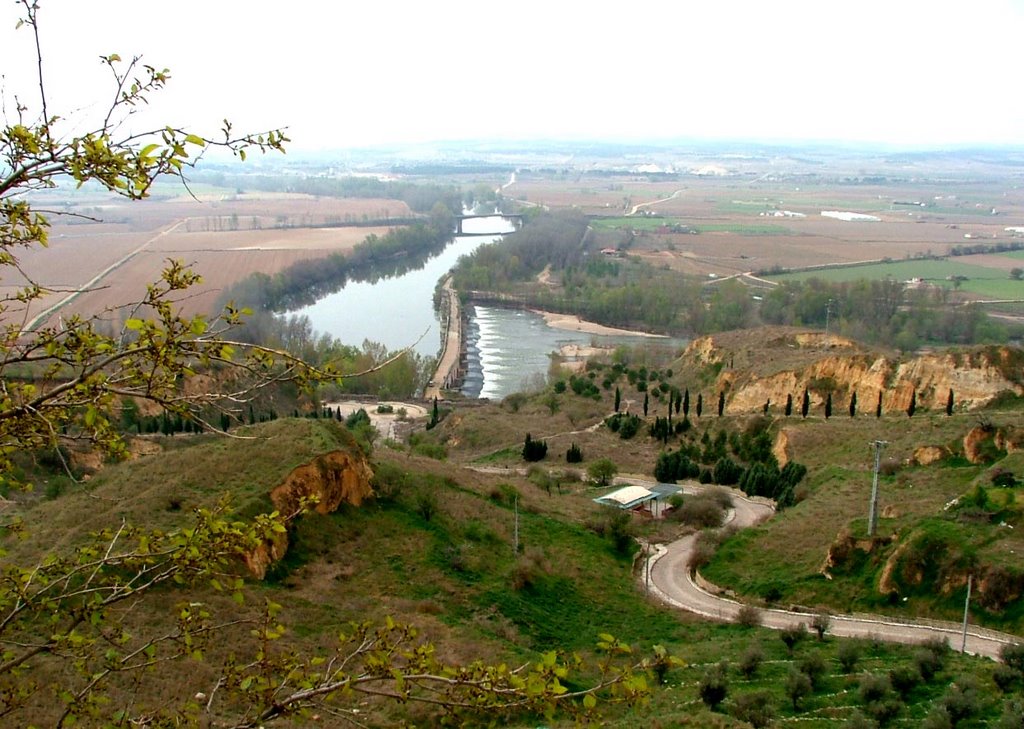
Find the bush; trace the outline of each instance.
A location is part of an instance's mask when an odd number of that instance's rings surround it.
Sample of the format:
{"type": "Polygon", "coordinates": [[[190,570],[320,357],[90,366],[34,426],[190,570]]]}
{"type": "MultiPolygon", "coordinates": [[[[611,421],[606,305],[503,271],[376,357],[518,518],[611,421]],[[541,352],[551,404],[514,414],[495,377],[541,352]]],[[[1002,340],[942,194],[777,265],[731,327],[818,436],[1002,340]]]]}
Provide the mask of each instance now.
{"type": "Polygon", "coordinates": [[[993,680],[1002,693],[1010,693],[1020,682],[1022,673],[1016,669],[1008,665],[998,664],[993,671],[993,680]]]}
{"type": "Polygon", "coordinates": [[[798,710],[800,700],[804,697],[812,693],[813,689],[812,681],[808,675],[790,666],[784,684],[784,691],[791,701],[792,705],[794,711],[798,710]]]}
{"type": "Polygon", "coordinates": [[[799,642],[806,638],[807,634],[806,625],[801,622],[796,626],[783,629],[779,633],[780,639],[785,645],[790,656],[792,655],[795,647],[799,642]]]}
{"type": "Polygon", "coordinates": [[[698,685],[698,692],[702,702],[714,712],[725,699],[728,693],[727,668],[727,663],[723,661],[705,672],[698,685]]]}
{"type": "Polygon", "coordinates": [[[533,586],[545,576],[551,574],[551,566],[543,550],[536,548],[528,548],[526,552],[518,557],[513,569],[511,577],[511,586],[513,590],[520,591],[533,586]]]}
{"type": "Polygon", "coordinates": [[[737,667],[739,671],[746,679],[750,680],[757,672],[764,659],[764,651],[761,643],[752,643],[746,648],[741,656],[737,667]]]}
{"type": "Polygon", "coordinates": [[[842,671],[847,674],[852,673],[861,656],[861,650],[859,645],[852,641],[843,641],[839,646],[836,653],[837,659],[842,671]]]}
{"type": "Polygon", "coordinates": [[[431,521],[438,511],[438,501],[434,492],[422,488],[416,495],[415,500],[415,511],[423,520],[427,522],[431,521]]]}
{"type": "Polygon", "coordinates": [[[527,432],[521,455],[523,459],[528,462],[536,462],[545,458],[547,451],[547,443],[542,440],[533,440],[531,434],[527,432]]]}
{"type": "Polygon", "coordinates": [[[946,691],[939,701],[940,706],[946,710],[954,726],[963,720],[971,717],[978,713],[981,707],[981,700],[979,696],[977,685],[973,677],[968,675],[959,677],[946,691]]]}
{"type": "Polygon", "coordinates": [[[828,665],[824,658],[820,653],[814,652],[804,657],[797,665],[798,670],[806,675],[810,680],[812,689],[817,690],[821,687],[821,683],[828,671],[828,665]]]}
{"type": "Polygon", "coordinates": [[[719,504],[713,499],[703,494],[687,498],[681,507],[673,511],[673,517],[681,523],[699,528],[713,528],[721,526],[725,517],[725,512],[719,504]]]}
{"type": "Polygon", "coordinates": [[[776,711],[771,694],[764,690],[760,690],[741,694],[735,698],[731,712],[734,717],[750,724],[757,729],[761,729],[768,726],[775,717],[776,711]]]}
{"type": "Polygon", "coordinates": [[[1024,672],[1024,643],[1010,643],[1004,645],[1000,651],[1000,658],[1006,665],[1020,672],[1024,672]]]}
{"type": "Polygon", "coordinates": [[[904,699],[908,697],[911,691],[921,683],[921,675],[916,666],[910,665],[898,666],[890,670],[889,675],[890,683],[895,691],[904,699]]]}
{"type": "Polygon", "coordinates": [[[831,625],[831,617],[827,613],[819,612],[814,617],[812,621],[811,626],[817,635],[819,641],[823,641],[826,633],[827,633],[831,625]]]}
{"type": "Polygon", "coordinates": [[[738,610],[736,621],[739,625],[746,627],[757,627],[761,625],[762,621],[761,611],[757,608],[751,605],[744,605],[738,610]]]}

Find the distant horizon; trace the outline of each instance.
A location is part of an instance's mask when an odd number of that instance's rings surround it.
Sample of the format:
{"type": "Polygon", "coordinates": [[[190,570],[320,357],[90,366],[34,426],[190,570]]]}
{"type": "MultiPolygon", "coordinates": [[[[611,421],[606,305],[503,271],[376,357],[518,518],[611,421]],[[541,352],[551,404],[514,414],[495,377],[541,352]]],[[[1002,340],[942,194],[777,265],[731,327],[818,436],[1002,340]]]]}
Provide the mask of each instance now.
{"type": "MultiPolygon", "coordinates": [[[[624,144],[703,139],[712,144],[823,145],[902,151],[1024,147],[1024,96],[1017,93],[1018,39],[1024,36],[1024,1],[978,0],[969,7],[950,0],[921,0],[841,2],[724,0],[715,4],[650,2],[617,12],[571,0],[559,3],[524,0],[514,7],[450,0],[440,7],[411,3],[383,6],[317,3],[267,15],[238,0],[181,0],[172,7],[121,0],[41,0],[40,33],[50,112],[72,117],[68,129],[83,129],[101,119],[112,94],[112,79],[97,57],[113,53],[171,70],[171,81],[131,123],[157,129],[169,123],[214,136],[225,117],[245,132],[287,128],[294,150],[337,150],[436,145],[457,140],[605,141],[624,144]]],[[[0,82],[10,123],[15,97],[28,105],[28,120],[40,114],[32,33],[15,27],[18,5],[0,5],[0,82]]]]}

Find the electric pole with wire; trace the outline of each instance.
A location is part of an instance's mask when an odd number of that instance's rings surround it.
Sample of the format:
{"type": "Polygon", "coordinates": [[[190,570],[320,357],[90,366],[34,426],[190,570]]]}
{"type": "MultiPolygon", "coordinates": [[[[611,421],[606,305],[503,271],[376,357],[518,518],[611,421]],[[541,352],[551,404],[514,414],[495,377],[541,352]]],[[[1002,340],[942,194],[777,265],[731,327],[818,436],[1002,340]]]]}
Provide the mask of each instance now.
{"type": "Polygon", "coordinates": [[[888,442],[880,440],[875,440],[872,444],[874,451],[874,462],[873,477],[869,509],[868,536],[873,536],[877,527],[878,515],[878,483],[881,459],[881,453],[888,442]]]}

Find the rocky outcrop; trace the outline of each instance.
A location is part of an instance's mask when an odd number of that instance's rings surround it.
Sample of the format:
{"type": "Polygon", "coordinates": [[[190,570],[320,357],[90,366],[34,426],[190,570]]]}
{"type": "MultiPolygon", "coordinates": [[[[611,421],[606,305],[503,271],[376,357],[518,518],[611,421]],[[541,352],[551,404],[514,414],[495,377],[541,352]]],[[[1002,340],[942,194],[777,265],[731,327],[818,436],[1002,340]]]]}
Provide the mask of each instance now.
{"type": "Polygon", "coordinates": [[[941,446],[922,446],[915,449],[911,460],[913,464],[921,466],[926,466],[943,460],[950,455],[949,449],[941,446]]]}
{"type": "MultiPolygon", "coordinates": [[[[269,495],[276,511],[287,517],[298,514],[304,503],[315,501],[314,509],[320,514],[334,513],[343,503],[358,506],[373,495],[371,486],[372,470],[364,457],[343,451],[332,451],[292,470],[279,485],[273,488],[269,495]]],[[[260,579],[264,577],[270,565],[284,556],[288,547],[288,533],[282,533],[267,541],[245,556],[245,563],[251,574],[260,579]]]]}
{"type": "Polygon", "coordinates": [[[315,511],[324,514],[335,512],[342,503],[358,506],[373,494],[370,484],[373,473],[364,457],[341,451],[334,451],[318,457],[309,463],[298,466],[281,483],[271,491],[270,496],[275,507],[280,513],[288,515],[296,512],[304,499],[316,499],[315,511]]]}
{"type": "MultiPolygon", "coordinates": [[[[727,408],[731,413],[758,412],[767,401],[778,405],[791,396],[797,409],[804,390],[808,391],[812,410],[820,408],[831,391],[835,411],[848,407],[851,395],[856,391],[859,413],[873,413],[881,393],[883,413],[906,411],[916,391],[916,408],[945,411],[950,390],[954,393],[956,410],[969,410],[981,407],[1006,392],[1024,396],[1020,367],[1024,353],[1013,347],[983,347],[970,350],[929,353],[905,360],[858,350],[852,341],[830,335],[826,343],[821,333],[792,333],[762,340],[744,349],[746,364],[735,369],[727,367],[733,359],[729,349],[717,347],[714,335],[694,340],[683,355],[683,361],[700,366],[718,366],[713,390],[727,392],[727,408]],[[779,363],[779,370],[769,371],[774,363],[779,363]]],[[[750,332],[748,337],[757,338],[757,332],[750,332]]]]}

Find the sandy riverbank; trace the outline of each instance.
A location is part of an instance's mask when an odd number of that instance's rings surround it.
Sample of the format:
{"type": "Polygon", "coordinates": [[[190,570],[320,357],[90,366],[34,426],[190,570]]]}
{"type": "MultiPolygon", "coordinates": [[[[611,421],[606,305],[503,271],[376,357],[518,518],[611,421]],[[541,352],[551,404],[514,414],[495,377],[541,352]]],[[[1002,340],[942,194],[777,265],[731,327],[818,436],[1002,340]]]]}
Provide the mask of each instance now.
{"type": "Polygon", "coordinates": [[[666,338],[664,335],[614,328],[583,320],[575,315],[564,314],[534,310],[538,314],[542,316],[548,326],[557,329],[581,332],[598,335],[626,335],[656,338],[666,338]]]}

